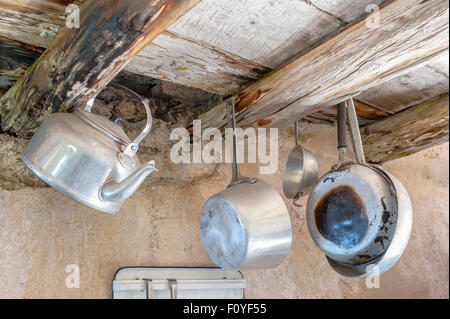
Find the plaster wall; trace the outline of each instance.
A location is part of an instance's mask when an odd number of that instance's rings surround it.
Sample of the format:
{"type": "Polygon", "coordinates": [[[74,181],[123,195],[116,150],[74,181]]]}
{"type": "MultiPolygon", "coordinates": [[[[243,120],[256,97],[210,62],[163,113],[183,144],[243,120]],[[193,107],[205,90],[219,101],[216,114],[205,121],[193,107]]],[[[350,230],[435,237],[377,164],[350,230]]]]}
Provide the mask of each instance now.
{"type": "MultiPolygon", "coordinates": [[[[231,178],[230,165],[202,165],[168,166],[159,160],[160,166],[167,171],[153,174],[116,215],[108,215],[91,210],[50,188],[26,188],[10,191],[0,189],[0,298],[111,298],[111,282],[116,269],[126,266],[213,266],[202,245],[199,232],[199,217],[203,203],[211,196],[225,187],[231,178]],[[66,289],[66,267],[69,263],[80,266],[80,289],[66,289]],[[207,172],[195,179],[170,179],[170,168],[178,176],[199,170],[207,172]],[[161,173],[167,178],[157,178],[161,173]]],[[[386,164],[384,168],[399,178],[409,192],[414,205],[414,223],[410,242],[402,258],[394,268],[382,276],[379,289],[366,289],[365,279],[351,279],[339,276],[329,267],[325,258],[310,239],[306,225],[304,208],[296,208],[286,199],[293,226],[293,240],[291,252],[283,264],[275,270],[244,271],[247,282],[246,297],[251,298],[449,298],[449,148],[448,143],[386,164]]],[[[335,128],[321,125],[302,125],[302,143],[316,153],[320,161],[322,174],[337,160],[335,128]]],[[[281,192],[281,178],[285,157],[294,145],[292,129],[280,129],[279,165],[277,174],[258,176],[271,183],[281,192]]],[[[257,176],[258,166],[253,163],[242,166],[242,173],[248,176],[257,176]]]]}

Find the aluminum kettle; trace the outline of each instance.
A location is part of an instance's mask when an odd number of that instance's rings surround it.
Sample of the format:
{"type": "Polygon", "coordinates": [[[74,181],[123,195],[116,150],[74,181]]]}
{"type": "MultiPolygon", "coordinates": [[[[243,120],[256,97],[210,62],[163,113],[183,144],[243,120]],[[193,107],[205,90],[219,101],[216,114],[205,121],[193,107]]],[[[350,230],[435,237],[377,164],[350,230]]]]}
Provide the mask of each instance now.
{"type": "Polygon", "coordinates": [[[91,109],[95,100],[96,96],[89,100],[85,107],[77,110],[73,113],[53,113],[44,120],[22,153],[22,159],[29,169],[49,185],[73,199],[96,210],[107,213],[115,213],[119,211],[125,200],[133,194],[149,174],[156,170],[153,160],[141,166],[136,154],[140,143],[149,132],[152,124],[152,118],[148,100],[144,100],[136,93],[120,85],[109,84],[130,92],[144,105],[147,116],[147,121],[144,129],[138,137],[132,142],[117,123],[117,119],[110,119],[91,113],[91,109]]]}

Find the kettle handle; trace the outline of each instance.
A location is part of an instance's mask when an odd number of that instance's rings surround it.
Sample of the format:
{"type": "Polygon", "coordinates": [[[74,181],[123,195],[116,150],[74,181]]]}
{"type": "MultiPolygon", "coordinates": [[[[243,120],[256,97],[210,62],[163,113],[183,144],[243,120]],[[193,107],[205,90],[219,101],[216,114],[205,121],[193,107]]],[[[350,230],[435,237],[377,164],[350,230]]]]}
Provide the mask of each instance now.
{"type": "MultiPolygon", "coordinates": [[[[124,86],[117,84],[111,83],[107,86],[113,86],[123,90],[127,91],[139,99],[140,102],[144,105],[146,112],[147,119],[146,124],[142,132],[135,138],[133,142],[127,145],[125,151],[124,149],[124,153],[128,156],[133,157],[137,152],[139,147],[139,143],[147,136],[150,131],[152,127],[152,116],[151,111],[149,105],[149,99],[143,99],[139,94],[132,90],[124,86]]],[[[91,112],[94,102],[98,94],[97,94],[89,100],[84,108],[84,111],[91,112]]]]}

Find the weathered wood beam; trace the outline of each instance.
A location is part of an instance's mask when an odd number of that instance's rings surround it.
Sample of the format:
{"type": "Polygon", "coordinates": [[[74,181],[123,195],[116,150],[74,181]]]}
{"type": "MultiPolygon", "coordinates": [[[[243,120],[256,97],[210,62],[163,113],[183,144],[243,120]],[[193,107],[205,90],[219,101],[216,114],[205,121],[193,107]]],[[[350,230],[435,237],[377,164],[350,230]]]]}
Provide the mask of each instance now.
{"type": "Polygon", "coordinates": [[[123,1],[89,0],[80,8],[80,29],[62,28],[49,47],[18,82],[0,99],[0,110],[1,130],[23,136],[29,136],[46,116],[52,112],[68,110],[78,103],[84,101],[104,88],[125,66],[134,56],[176,20],[201,1],[199,0],[133,0],[123,1]]]}
{"type": "Polygon", "coordinates": [[[242,86],[259,79],[272,70],[264,66],[230,53],[215,48],[204,43],[200,43],[172,32],[165,31],[160,35],[148,46],[144,49],[127,65],[126,70],[135,73],[167,81],[201,89],[207,91],[225,95],[237,93],[242,86]]]}
{"type": "Polygon", "coordinates": [[[419,104],[439,95],[449,92],[449,54],[442,55],[438,58],[432,59],[424,66],[407,74],[405,74],[383,84],[365,91],[358,95],[358,99],[390,114],[394,114],[413,106],[419,104]]]}
{"type": "Polygon", "coordinates": [[[4,38],[0,36],[0,89],[7,90],[19,79],[23,76],[28,67],[33,64],[44,50],[40,48],[29,45],[4,38]]]}
{"type": "MultiPolygon", "coordinates": [[[[389,114],[364,103],[354,99],[355,108],[357,113],[360,126],[364,126],[387,117],[389,116],[389,114]]],[[[305,120],[312,123],[329,124],[331,125],[336,123],[337,115],[337,107],[333,105],[333,107],[318,111],[314,113],[303,118],[305,120]]]]}
{"type": "Polygon", "coordinates": [[[369,125],[361,129],[362,139],[367,160],[374,163],[380,163],[403,157],[440,144],[449,141],[449,93],[439,96],[387,118],[369,125]]]}
{"type": "MultiPolygon", "coordinates": [[[[379,12],[381,21],[379,27],[371,27],[363,20],[350,26],[335,36],[277,70],[272,72],[257,82],[245,88],[236,96],[238,125],[245,127],[250,126],[276,126],[284,122],[300,118],[320,109],[332,106],[359,92],[378,85],[420,66],[422,62],[436,55],[445,54],[449,46],[449,6],[447,0],[432,0],[419,2],[415,0],[396,0],[383,7],[379,12]]],[[[225,123],[225,102],[200,117],[203,127],[223,127],[225,123]]]]}

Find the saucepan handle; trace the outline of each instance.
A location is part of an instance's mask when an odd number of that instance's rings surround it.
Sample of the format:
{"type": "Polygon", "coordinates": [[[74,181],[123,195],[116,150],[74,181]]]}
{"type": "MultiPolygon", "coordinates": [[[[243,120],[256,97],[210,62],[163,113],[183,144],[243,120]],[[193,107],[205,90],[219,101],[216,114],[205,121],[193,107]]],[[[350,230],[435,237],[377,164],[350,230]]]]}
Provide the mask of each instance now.
{"type": "Polygon", "coordinates": [[[232,163],[232,179],[228,187],[243,183],[249,183],[251,184],[256,183],[256,179],[252,178],[243,177],[240,172],[239,164],[237,162],[237,143],[236,130],[235,107],[235,98],[231,98],[231,103],[227,103],[227,114],[228,126],[233,129],[233,139],[232,154],[233,158],[232,163]]]}
{"type": "Polygon", "coordinates": [[[233,158],[232,165],[232,180],[230,184],[233,185],[238,184],[242,182],[243,178],[240,173],[240,169],[239,166],[237,162],[237,140],[235,132],[236,125],[235,118],[235,100],[233,97],[230,102],[232,103],[227,103],[227,112],[228,126],[233,129],[233,141],[232,154],[233,158]]]}
{"type": "MultiPolygon", "coordinates": [[[[135,97],[143,104],[146,111],[147,120],[144,128],[140,134],[134,139],[134,141],[127,145],[124,154],[129,155],[127,156],[133,157],[137,152],[139,147],[139,143],[147,136],[151,129],[152,125],[152,116],[149,104],[149,100],[142,97],[137,93],[130,89],[124,86],[117,84],[111,83],[107,86],[112,86],[126,91],[130,93],[135,97]]],[[[91,112],[94,102],[98,94],[97,94],[89,100],[84,108],[84,111],[91,112]]]]}

